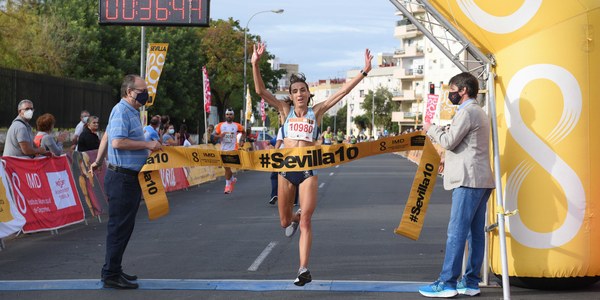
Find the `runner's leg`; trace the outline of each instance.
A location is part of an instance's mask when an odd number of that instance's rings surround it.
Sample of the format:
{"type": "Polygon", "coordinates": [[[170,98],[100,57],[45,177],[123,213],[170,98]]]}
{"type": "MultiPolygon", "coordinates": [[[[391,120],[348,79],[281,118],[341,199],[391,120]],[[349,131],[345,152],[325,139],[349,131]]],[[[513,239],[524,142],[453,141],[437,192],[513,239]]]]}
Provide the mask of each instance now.
{"type": "Polygon", "coordinates": [[[288,227],[292,221],[298,221],[293,219],[293,215],[292,211],[294,198],[295,197],[296,187],[290,182],[282,176],[278,174],[278,207],[280,219],[281,226],[284,228],[288,227]]]}
{"type": "Polygon", "coordinates": [[[308,268],[310,254],[312,242],[312,227],[311,220],[313,213],[316,208],[317,202],[318,176],[312,176],[303,181],[299,186],[300,191],[299,195],[300,207],[302,211],[300,218],[300,238],[299,243],[300,267],[308,268]]]}

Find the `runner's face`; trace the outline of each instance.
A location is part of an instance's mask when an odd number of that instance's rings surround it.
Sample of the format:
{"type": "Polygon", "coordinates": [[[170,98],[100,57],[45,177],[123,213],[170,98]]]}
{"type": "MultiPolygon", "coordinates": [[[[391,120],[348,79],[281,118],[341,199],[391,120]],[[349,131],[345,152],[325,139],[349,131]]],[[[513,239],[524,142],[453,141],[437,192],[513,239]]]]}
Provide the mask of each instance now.
{"type": "Polygon", "coordinates": [[[226,121],[230,123],[233,121],[233,113],[226,113],[226,121]]]}
{"type": "Polygon", "coordinates": [[[295,106],[301,106],[299,107],[307,106],[310,99],[310,93],[305,83],[299,82],[297,82],[292,84],[291,89],[291,97],[295,106]]]}

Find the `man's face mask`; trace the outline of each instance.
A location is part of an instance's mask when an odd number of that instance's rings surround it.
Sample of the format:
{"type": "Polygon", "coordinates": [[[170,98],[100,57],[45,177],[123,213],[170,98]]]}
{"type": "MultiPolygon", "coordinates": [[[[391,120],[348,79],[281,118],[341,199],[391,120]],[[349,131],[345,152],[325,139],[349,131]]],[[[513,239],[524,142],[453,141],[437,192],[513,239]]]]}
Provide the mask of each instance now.
{"type": "Polygon", "coordinates": [[[460,96],[458,91],[454,92],[449,92],[448,97],[448,98],[451,102],[454,105],[458,105],[462,97],[460,96]]]}
{"type": "Polygon", "coordinates": [[[87,123],[89,117],[87,115],[86,117],[82,117],[84,118],[82,119],[83,123],[87,123]]]}
{"type": "Polygon", "coordinates": [[[24,112],[23,117],[28,120],[31,120],[33,116],[34,111],[32,110],[34,109],[29,109],[24,112]]]}
{"type": "Polygon", "coordinates": [[[136,101],[142,105],[142,106],[146,104],[149,98],[149,95],[147,89],[142,91],[143,92],[139,92],[139,90],[135,89],[134,90],[137,94],[135,98],[136,101]]]}

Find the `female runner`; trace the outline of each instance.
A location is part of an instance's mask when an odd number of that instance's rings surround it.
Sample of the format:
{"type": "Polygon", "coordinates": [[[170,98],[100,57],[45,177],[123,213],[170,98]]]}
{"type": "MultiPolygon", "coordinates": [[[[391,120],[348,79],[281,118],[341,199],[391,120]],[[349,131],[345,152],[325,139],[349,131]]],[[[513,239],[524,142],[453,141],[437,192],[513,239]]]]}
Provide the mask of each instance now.
{"type": "MultiPolygon", "coordinates": [[[[317,127],[326,111],[330,109],[352,90],[368,73],[371,69],[371,61],[373,57],[368,49],[365,50],[364,67],[358,75],[351,80],[346,82],[339,90],[325,101],[311,107],[307,106],[312,96],[303,74],[291,74],[289,91],[292,103],[279,100],[267,90],[261,76],[259,65],[259,61],[266,48],[264,42],[254,45],[254,52],[251,59],[256,93],[262,97],[267,103],[278,110],[285,121],[283,131],[285,148],[307,147],[316,145],[318,134],[317,127]]],[[[312,281],[308,266],[312,240],[312,232],[311,219],[317,203],[318,178],[315,169],[310,171],[288,172],[283,172],[278,175],[278,207],[281,226],[286,229],[286,236],[291,237],[300,225],[299,251],[300,263],[297,277],[293,283],[298,286],[302,286],[312,281]],[[299,189],[300,209],[293,215],[293,205],[296,189],[299,189]]]]}

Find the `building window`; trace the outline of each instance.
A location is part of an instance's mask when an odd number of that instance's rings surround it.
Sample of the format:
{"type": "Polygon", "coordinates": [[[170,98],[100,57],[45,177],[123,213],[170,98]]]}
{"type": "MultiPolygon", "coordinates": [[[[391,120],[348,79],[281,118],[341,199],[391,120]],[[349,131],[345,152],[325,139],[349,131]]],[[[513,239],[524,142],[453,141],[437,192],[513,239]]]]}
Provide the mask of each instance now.
{"type": "Polygon", "coordinates": [[[365,95],[364,92],[364,90],[360,90],[359,92],[359,96],[362,97],[366,96],[365,95]]]}

